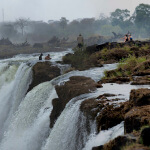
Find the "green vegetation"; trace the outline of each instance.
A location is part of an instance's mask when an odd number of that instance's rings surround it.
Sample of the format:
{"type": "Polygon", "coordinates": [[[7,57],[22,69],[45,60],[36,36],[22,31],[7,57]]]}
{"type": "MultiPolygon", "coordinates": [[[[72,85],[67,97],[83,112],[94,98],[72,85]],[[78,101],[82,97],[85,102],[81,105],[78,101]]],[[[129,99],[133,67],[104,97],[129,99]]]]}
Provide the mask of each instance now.
{"type": "Polygon", "coordinates": [[[82,49],[76,48],[74,54],[67,54],[67,55],[63,57],[63,63],[69,64],[73,65],[71,66],[75,68],[78,70],[82,70],[89,69],[89,68],[97,66],[97,61],[94,56],[89,54],[89,53],[86,52],[86,48],[85,47],[82,49]]]}
{"type": "Polygon", "coordinates": [[[95,34],[103,36],[111,36],[110,40],[112,40],[113,35],[112,32],[114,32],[117,34],[114,34],[114,39],[119,39],[124,36],[127,32],[128,31],[130,31],[135,39],[136,38],[140,39],[143,38],[149,38],[150,36],[149,28],[150,24],[150,5],[146,4],[139,4],[135,9],[134,13],[132,15],[129,10],[125,9],[117,9],[113,12],[111,12],[110,16],[100,15],[99,19],[93,18],[86,18],[78,19],[71,21],[64,17],[60,18],[60,20],[49,20],[48,22],[40,21],[35,21],[27,19],[18,18],[15,22],[9,22],[1,23],[0,29],[0,33],[2,37],[7,38],[7,37],[11,40],[18,42],[23,42],[28,36],[28,41],[33,43],[37,42],[39,43],[48,41],[50,39],[55,36],[62,39],[65,38],[70,40],[68,41],[75,41],[80,32],[84,37],[85,38],[91,37],[95,34]]]}
{"type": "MultiPolygon", "coordinates": [[[[135,67],[139,66],[141,64],[147,60],[146,57],[140,57],[136,58],[135,56],[130,55],[129,57],[121,60],[120,61],[118,65],[116,70],[106,71],[103,73],[105,74],[104,79],[108,79],[109,77],[109,79],[117,77],[124,77],[131,76],[134,71],[135,67]]],[[[145,68],[141,68],[142,69],[137,71],[141,71],[145,68]]]]}
{"type": "MultiPolygon", "coordinates": [[[[75,51],[74,54],[67,54],[67,55],[63,57],[63,63],[70,64],[76,69],[81,70],[87,69],[93,67],[101,66],[104,64],[119,63],[117,70],[105,72],[105,78],[122,77],[130,76],[133,72],[133,69],[137,66],[143,62],[145,62],[149,57],[149,51],[150,46],[149,44],[141,45],[140,47],[135,45],[134,43],[131,43],[131,45],[124,45],[121,43],[120,43],[113,45],[113,43],[107,43],[102,50],[97,51],[96,47],[92,46],[82,48],[84,49],[75,48],[74,51],[75,51]]],[[[141,66],[139,70],[144,70],[143,66],[141,66]]]]}

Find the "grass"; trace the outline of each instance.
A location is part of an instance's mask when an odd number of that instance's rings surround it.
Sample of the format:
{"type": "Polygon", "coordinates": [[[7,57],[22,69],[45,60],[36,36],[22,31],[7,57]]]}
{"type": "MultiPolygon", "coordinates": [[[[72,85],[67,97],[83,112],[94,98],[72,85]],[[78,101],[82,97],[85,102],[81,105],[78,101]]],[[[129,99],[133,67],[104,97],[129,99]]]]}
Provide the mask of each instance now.
{"type": "Polygon", "coordinates": [[[120,61],[117,67],[117,69],[110,71],[105,71],[104,74],[104,76],[105,74],[104,79],[109,79],[117,77],[122,77],[131,76],[133,72],[133,69],[138,65],[146,61],[147,60],[146,57],[140,57],[136,58],[135,56],[130,55],[129,57],[121,60],[120,61]]]}

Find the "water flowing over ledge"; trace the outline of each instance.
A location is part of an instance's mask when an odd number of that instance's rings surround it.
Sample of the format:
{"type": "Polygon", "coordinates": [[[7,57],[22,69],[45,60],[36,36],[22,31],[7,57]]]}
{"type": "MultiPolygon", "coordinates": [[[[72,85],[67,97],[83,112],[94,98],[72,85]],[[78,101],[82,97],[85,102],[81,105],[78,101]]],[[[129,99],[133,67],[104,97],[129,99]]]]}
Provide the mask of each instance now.
{"type": "MultiPolygon", "coordinates": [[[[35,87],[29,92],[27,94],[27,91],[32,80],[32,67],[38,60],[38,53],[33,55],[19,55],[11,59],[0,60],[0,118],[0,150],[60,150],[91,150],[92,147],[102,145],[119,135],[123,135],[124,129],[123,122],[114,127],[113,127],[108,130],[102,130],[97,136],[96,131],[96,126],[94,121],[90,121],[90,130],[87,129],[87,119],[84,115],[79,109],[82,102],[90,98],[94,98],[105,93],[117,94],[114,98],[119,98],[121,103],[129,99],[129,93],[131,89],[143,88],[149,86],[136,86],[128,84],[104,84],[102,89],[100,88],[93,92],[89,94],[84,94],[74,98],[68,103],[63,111],[56,121],[54,127],[52,128],[49,127],[50,123],[49,117],[51,113],[53,108],[52,101],[54,98],[58,98],[57,94],[55,90],[55,85],[62,85],[69,80],[70,76],[83,76],[90,77],[97,82],[104,75],[104,71],[114,69],[116,68],[116,64],[106,65],[100,68],[92,68],[88,70],[82,71],[73,71],[62,75],[50,81],[42,83],[35,87]]],[[[56,53],[51,53],[52,59],[52,64],[58,65],[56,62],[57,61],[61,60],[62,56],[69,52],[67,50],[66,52],[56,53]]],[[[66,66],[60,65],[59,64],[59,68],[64,67],[66,66]]],[[[112,98],[109,96],[108,100],[112,98]]]]}

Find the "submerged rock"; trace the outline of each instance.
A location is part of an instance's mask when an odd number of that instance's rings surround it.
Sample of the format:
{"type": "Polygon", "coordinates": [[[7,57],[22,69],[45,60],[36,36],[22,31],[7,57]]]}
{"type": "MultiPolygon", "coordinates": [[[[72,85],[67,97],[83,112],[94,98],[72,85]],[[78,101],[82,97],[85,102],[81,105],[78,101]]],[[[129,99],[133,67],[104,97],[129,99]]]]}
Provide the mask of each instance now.
{"type": "Polygon", "coordinates": [[[33,80],[32,78],[32,83],[30,84],[29,88],[28,92],[29,91],[39,84],[43,82],[49,81],[59,76],[60,74],[60,69],[56,66],[52,66],[50,62],[46,61],[47,62],[39,62],[34,65],[32,69],[33,73],[32,76],[33,80]]]}

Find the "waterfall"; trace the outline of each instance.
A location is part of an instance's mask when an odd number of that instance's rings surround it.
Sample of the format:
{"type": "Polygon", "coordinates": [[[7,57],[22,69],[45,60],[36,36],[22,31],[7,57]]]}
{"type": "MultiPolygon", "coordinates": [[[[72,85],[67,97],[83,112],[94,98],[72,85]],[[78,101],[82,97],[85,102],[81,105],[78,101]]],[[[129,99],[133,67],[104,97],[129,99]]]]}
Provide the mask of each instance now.
{"type": "MultiPolygon", "coordinates": [[[[58,97],[55,90],[55,85],[59,85],[69,80],[69,77],[74,76],[83,76],[90,77],[97,82],[103,75],[104,69],[114,69],[116,66],[116,64],[110,65],[106,65],[101,68],[94,68],[84,71],[73,71],[66,74],[60,76],[48,82],[42,83],[35,87],[29,92],[27,94],[27,91],[32,79],[32,69],[31,65],[36,63],[38,58],[36,53],[36,55],[20,55],[16,57],[9,59],[4,60],[0,60],[0,126],[0,150],[81,150],[86,147],[88,147],[87,149],[92,145],[99,145],[100,143],[95,144],[93,139],[99,136],[95,134],[96,125],[94,121],[89,121],[87,127],[87,119],[80,110],[80,106],[81,102],[85,100],[99,95],[100,91],[94,93],[88,94],[84,94],[74,98],[68,103],[63,111],[56,121],[52,129],[49,128],[50,122],[49,117],[53,108],[52,104],[52,100],[58,97]],[[31,64],[30,66],[27,64],[31,64]]],[[[52,53],[52,57],[51,62],[56,65],[56,61],[59,61],[62,57],[68,51],[60,53],[52,53]]],[[[60,65],[59,66],[63,72],[66,66],[60,65]]],[[[110,139],[109,132],[107,135],[109,136],[107,139],[110,139]]],[[[123,131],[122,127],[120,131],[123,131]]],[[[102,130],[101,134],[104,132],[102,130]]]]}
{"type": "MultiPolygon", "coordinates": [[[[90,94],[87,94],[74,98],[68,103],[66,107],[57,120],[48,138],[45,146],[43,146],[42,150],[81,150],[87,140],[88,135],[86,127],[86,119],[80,111],[79,109],[81,102],[85,100],[89,95],[90,94]]],[[[89,132],[94,133],[95,129],[95,124],[92,124],[91,122],[91,127],[90,125],[91,131],[89,132]]]]}
{"type": "Polygon", "coordinates": [[[101,131],[98,135],[94,134],[91,134],[89,141],[87,142],[85,148],[84,146],[83,150],[90,150],[94,147],[98,146],[103,145],[113,139],[116,138],[116,137],[124,134],[124,124],[122,121],[121,123],[114,127],[110,128],[111,129],[101,131]]]}
{"type": "Polygon", "coordinates": [[[12,120],[11,124],[7,132],[6,133],[4,138],[1,143],[0,148],[2,150],[40,150],[43,143],[49,133],[49,126],[50,122],[49,121],[49,116],[52,109],[52,105],[51,104],[52,99],[57,98],[57,95],[53,86],[50,82],[46,82],[41,84],[36,87],[26,95],[26,96],[20,105],[17,111],[13,117],[12,120]]]}
{"type": "Polygon", "coordinates": [[[16,65],[11,66],[8,64],[3,64],[1,69],[0,84],[1,82],[0,91],[0,115],[0,129],[1,127],[0,134],[0,140],[2,139],[4,131],[8,129],[7,128],[9,125],[11,119],[25,95],[27,91],[29,85],[31,81],[31,68],[25,64],[23,62],[18,68],[18,70],[16,65]]]}

